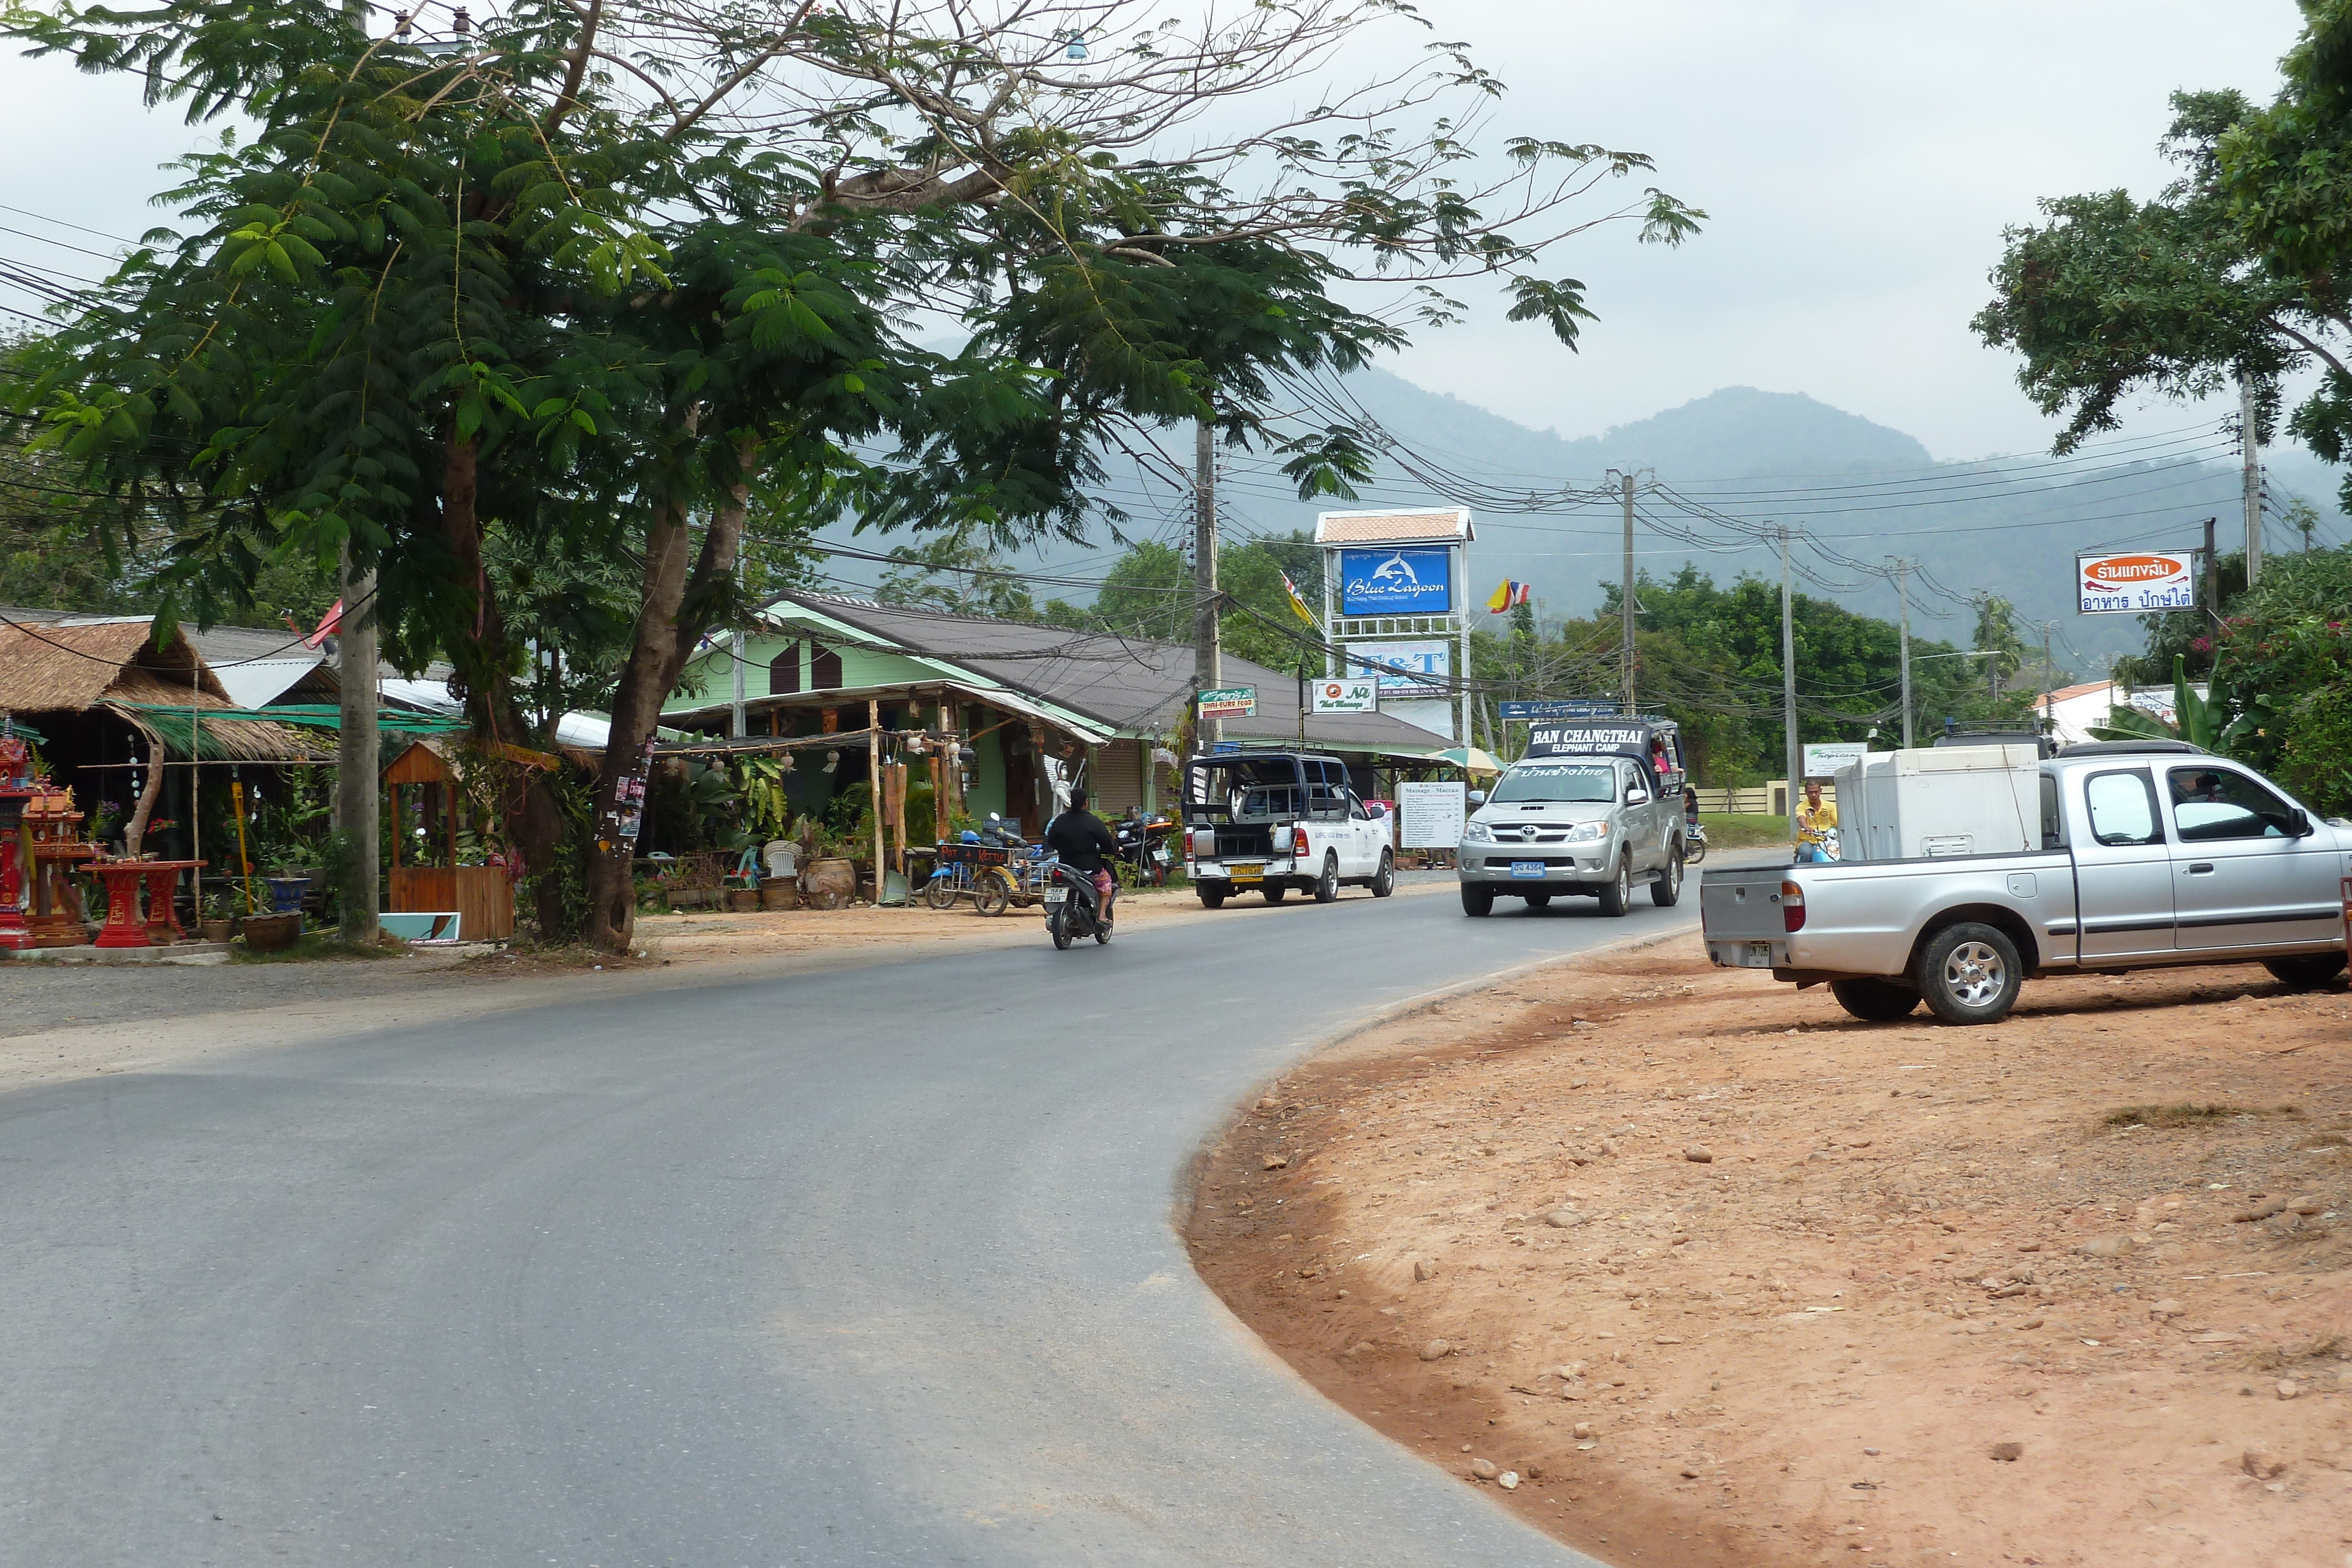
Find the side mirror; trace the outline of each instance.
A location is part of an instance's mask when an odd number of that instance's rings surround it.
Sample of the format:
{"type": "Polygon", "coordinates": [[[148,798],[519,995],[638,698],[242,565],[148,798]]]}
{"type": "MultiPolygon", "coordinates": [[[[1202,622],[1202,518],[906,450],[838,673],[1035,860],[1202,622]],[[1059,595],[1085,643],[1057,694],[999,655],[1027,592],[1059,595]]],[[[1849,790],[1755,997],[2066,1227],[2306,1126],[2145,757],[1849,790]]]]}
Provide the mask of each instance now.
{"type": "Polygon", "coordinates": [[[1643,803],[1649,799],[1637,784],[1629,784],[1625,789],[1624,802],[1628,804],[1643,803]]]}
{"type": "Polygon", "coordinates": [[[1486,802],[1487,797],[1486,792],[1481,790],[1472,790],[1467,793],[1466,799],[1468,805],[1474,809],[1481,807],[1486,802]]]}
{"type": "Polygon", "coordinates": [[[2292,835],[2296,838],[2310,836],[2315,831],[2313,823],[2305,811],[2298,808],[2292,812],[2290,821],[2292,835]]]}

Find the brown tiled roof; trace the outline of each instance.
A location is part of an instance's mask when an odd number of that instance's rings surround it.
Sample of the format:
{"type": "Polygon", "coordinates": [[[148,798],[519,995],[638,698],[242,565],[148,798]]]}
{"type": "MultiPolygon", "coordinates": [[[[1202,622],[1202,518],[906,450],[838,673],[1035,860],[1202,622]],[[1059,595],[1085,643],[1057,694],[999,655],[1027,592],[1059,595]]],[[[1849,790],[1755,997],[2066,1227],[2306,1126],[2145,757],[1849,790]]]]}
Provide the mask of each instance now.
{"type": "Polygon", "coordinates": [[[1474,537],[1469,512],[1463,508],[1435,508],[1413,511],[1319,514],[1314,539],[1317,544],[1383,543],[1431,540],[1467,539],[1474,537]]]}

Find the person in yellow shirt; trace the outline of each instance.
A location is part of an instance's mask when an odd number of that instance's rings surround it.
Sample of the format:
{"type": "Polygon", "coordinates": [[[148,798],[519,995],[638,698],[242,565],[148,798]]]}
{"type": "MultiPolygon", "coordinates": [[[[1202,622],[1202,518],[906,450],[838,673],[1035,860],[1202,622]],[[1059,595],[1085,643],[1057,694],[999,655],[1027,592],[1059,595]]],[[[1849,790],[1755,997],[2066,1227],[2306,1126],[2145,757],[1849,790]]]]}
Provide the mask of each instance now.
{"type": "Polygon", "coordinates": [[[1805,802],[1798,813],[1798,839],[1795,857],[1798,862],[1820,862],[1829,860],[1828,834],[1838,827],[1836,806],[1823,801],[1822,787],[1818,780],[1808,780],[1805,785],[1805,802]]]}

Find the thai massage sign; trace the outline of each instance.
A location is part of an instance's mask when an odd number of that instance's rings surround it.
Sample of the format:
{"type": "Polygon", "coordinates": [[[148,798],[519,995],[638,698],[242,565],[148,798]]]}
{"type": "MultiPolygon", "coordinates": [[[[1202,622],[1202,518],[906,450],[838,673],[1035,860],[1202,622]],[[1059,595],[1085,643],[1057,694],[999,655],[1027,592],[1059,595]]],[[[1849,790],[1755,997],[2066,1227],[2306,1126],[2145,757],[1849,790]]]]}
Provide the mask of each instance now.
{"type": "Polygon", "coordinates": [[[2140,612],[2193,608],[2195,603],[2193,555],[2187,553],[2137,553],[2077,557],[2077,582],[2080,613],[2140,612]]]}
{"type": "Polygon", "coordinates": [[[1340,612],[1348,616],[1440,615],[1452,612],[1452,546],[1423,546],[1340,549],[1340,612]]]}

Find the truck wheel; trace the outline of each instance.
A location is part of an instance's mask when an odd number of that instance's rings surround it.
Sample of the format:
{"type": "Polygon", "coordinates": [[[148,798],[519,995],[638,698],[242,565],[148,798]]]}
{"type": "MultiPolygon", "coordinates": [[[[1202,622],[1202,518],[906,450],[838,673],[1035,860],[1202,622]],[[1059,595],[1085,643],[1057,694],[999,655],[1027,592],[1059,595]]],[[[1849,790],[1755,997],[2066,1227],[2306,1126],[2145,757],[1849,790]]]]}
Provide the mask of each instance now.
{"type": "Polygon", "coordinates": [[[1906,1018],[1916,1010],[1921,999],[1918,992],[1907,985],[1895,981],[1874,977],[1857,977],[1832,981],[1829,986],[1836,1000],[1852,1017],[1867,1021],[1893,1021],[1906,1018]]]}
{"type": "Polygon", "coordinates": [[[1385,898],[1391,895],[1395,886],[1393,859],[1391,852],[1382,850],[1379,868],[1370,885],[1373,895],[1377,898],[1385,898]]]}
{"type": "Polygon", "coordinates": [[[1671,909],[1677,903],[1684,881],[1685,864],[1682,850],[1678,847],[1671,852],[1668,865],[1660,872],[1650,889],[1654,906],[1671,909]]]}
{"type": "Polygon", "coordinates": [[[1630,854],[1620,857],[1611,882],[1598,891],[1600,912],[1606,916],[1622,916],[1628,913],[1632,895],[1630,854]]]}
{"type": "Polygon", "coordinates": [[[2020,957],[2010,938],[1995,927],[1979,923],[1959,923],[1938,931],[1924,945],[1914,972],[1921,996],[1937,1017],[1951,1024],[1979,1024],[1996,1022],[2013,1008],[2024,978],[2020,957]]]}
{"type": "Polygon", "coordinates": [[[1286,883],[1269,882],[1263,885],[1262,890],[1265,904],[1276,904],[1282,902],[1289,890],[1286,883]]]}
{"type": "Polygon", "coordinates": [[[1227,889],[1203,884],[1198,888],[1198,896],[1204,908],[1214,910],[1221,908],[1227,897],[1227,889]]]}
{"type": "Polygon", "coordinates": [[[1465,915],[1475,917],[1486,916],[1491,913],[1494,898],[1492,888],[1465,883],[1460,888],[1461,904],[1465,915]]]}
{"type": "Polygon", "coordinates": [[[1339,881],[1336,852],[1327,852],[1321,873],[1314,887],[1314,898],[1319,904],[1330,904],[1339,897],[1339,881]]]}
{"type": "Polygon", "coordinates": [[[2325,984],[2346,967],[2347,958],[2344,953],[2296,956],[2263,960],[2263,966],[2279,982],[2296,988],[2315,988],[2325,984]]]}

